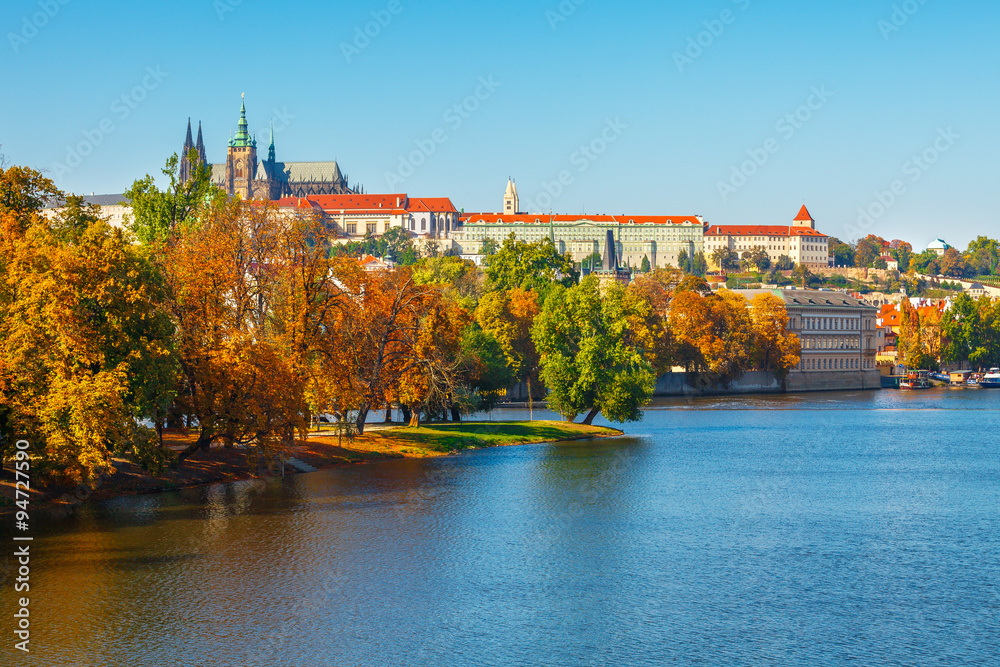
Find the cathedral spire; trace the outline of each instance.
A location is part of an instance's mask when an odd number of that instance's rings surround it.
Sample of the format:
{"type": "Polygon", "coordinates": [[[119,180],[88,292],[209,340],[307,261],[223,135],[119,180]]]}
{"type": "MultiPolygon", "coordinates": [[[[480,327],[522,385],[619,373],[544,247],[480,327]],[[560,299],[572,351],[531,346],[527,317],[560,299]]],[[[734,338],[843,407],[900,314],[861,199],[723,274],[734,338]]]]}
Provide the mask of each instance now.
{"type": "Polygon", "coordinates": [[[184,144],[185,154],[189,149],[194,147],[194,143],[192,137],[191,119],[189,116],[187,127],[186,139],[184,144]]]}
{"type": "Polygon", "coordinates": [[[271,120],[270,127],[270,141],[268,151],[268,161],[272,163],[276,162],[276,153],[274,141],[273,122],[271,120]]]}
{"type": "Polygon", "coordinates": [[[207,160],[205,146],[203,140],[201,121],[199,121],[199,127],[197,137],[197,141],[195,147],[202,165],[207,164],[207,160]]]}
{"type": "Polygon", "coordinates": [[[252,142],[248,129],[248,124],[246,116],[245,97],[241,101],[240,119],[238,125],[236,134],[232,141],[233,147],[249,147],[252,142]]]}

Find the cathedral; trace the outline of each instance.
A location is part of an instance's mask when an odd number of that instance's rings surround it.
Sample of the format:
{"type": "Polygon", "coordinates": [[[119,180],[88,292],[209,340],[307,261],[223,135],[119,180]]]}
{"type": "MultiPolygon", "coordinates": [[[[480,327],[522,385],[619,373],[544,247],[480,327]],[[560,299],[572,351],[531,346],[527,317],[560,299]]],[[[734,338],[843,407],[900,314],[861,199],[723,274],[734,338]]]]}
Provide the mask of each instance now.
{"type": "MultiPolygon", "coordinates": [[[[274,201],[287,197],[305,197],[311,195],[328,195],[359,194],[359,189],[350,187],[347,178],[341,173],[337,162],[277,162],[272,128],[266,160],[258,160],[256,138],[249,133],[244,100],[241,106],[240,117],[236,132],[228,143],[226,164],[211,164],[211,179],[214,185],[231,195],[238,195],[245,199],[270,200],[274,201]]],[[[196,144],[192,139],[191,123],[189,118],[186,139],[183,149],[180,167],[180,179],[184,183],[194,175],[189,156],[192,150],[196,151],[199,162],[207,164],[200,122],[196,144]]]]}

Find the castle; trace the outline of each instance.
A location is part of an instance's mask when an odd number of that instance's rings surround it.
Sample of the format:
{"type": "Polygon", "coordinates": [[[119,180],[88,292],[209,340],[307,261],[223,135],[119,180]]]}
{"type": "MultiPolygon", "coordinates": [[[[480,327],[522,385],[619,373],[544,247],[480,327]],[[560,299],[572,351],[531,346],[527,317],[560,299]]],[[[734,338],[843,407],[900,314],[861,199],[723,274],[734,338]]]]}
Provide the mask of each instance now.
{"type": "MultiPolygon", "coordinates": [[[[241,105],[240,118],[235,134],[228,143],[226,164],[211,164],[211,179],[214,185],[231,195],[238,195],[243,198],[276,201],[285,197],[305,197],[311,195],[330,195],[359,194],[359,189],[350,187],[347,178],[341,172],[337,162],[277,162],[273,126],[266,159],[258,160],[256,138],[249,133],[244,100],[241,105]]],[[[200,122],[197,142],[192,141],[191,122],[189,118],[186,138],[180,164],[180,179],[184,183],[194,175],[189,156],[192,150],[196,151],[198,160],[204,164],[208,164],[206,156],[200,122]]]]}

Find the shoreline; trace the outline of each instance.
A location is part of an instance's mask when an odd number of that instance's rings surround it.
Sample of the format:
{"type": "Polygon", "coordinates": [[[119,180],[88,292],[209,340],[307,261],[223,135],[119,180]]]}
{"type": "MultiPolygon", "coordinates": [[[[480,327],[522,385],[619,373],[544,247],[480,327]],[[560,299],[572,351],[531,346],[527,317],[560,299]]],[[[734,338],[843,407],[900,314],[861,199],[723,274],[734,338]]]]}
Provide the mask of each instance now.
{"type": "MultiPolygon", "coordinates": [[[[255,480],[265,481],[324,470],[413,458],[430,458],[456,456],[463,452],[496,447],[548,444],[624,436],[624,431],[607,427],[593,427],[567,422],[534,421],[530,422],[456,422],[428,424],[414,430],[401,425],[372,430],[349,441],[339,442],[336,435],[312,432],[287,452],[283,460],[283,474],[276,464],[274,471],[253,475],[247,463],[246,450],[216,446],[205,452],[197,452],[176,468],[168,468],[158,475],[149,474],[127,459],[114,458],[115,473],[101,479],[93,490],[85,486],[32,489],[30,503],[33,508],[48,511],[70,511],[84,505],[116,498],[172,492],[211,486],[216,484],[255,480]]],[[[13,512],[13,474],[5,470],[0,486],[0,515],[13,512]]],[[[164,442],[173,449],[183,446],[184,438],[175,436],[164,442]]]]}

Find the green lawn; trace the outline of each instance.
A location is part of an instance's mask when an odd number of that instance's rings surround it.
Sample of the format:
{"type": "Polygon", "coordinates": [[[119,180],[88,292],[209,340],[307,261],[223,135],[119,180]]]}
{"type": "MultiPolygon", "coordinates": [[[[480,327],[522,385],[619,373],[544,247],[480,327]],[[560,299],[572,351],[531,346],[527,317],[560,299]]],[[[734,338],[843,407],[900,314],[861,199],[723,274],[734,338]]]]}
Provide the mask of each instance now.
{"type": "Polygon", "coordinates": [[[434,451],[445,452],[474,448],[520,444],[552,442],[590,437],[603,437],[621,434],[619,430],[564,422],[537,421],[533,422],[476,422],[433,424],[416,428],[407,427],[381,431],[378,435],[387,440],[399,440],[400,444],[409,443],[434,451]]]}

